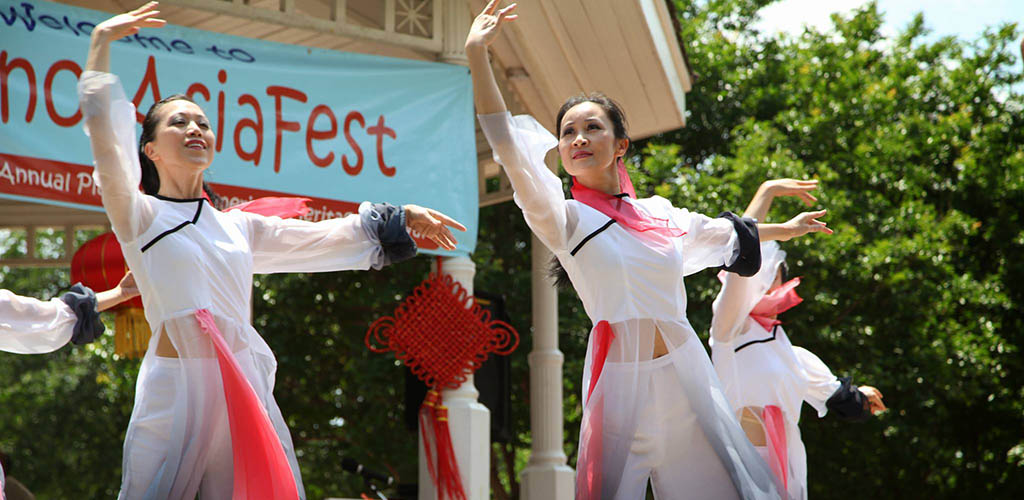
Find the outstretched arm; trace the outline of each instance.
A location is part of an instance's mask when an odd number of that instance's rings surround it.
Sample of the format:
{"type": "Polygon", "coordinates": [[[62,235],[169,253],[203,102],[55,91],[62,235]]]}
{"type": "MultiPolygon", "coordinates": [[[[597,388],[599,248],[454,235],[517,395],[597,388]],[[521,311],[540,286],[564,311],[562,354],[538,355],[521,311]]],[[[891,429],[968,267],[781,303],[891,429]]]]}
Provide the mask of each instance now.
{"type": "Polygon", "coordinates": [[[784,241],[813,232],[823,232],[831,235],[833,231],[827,227],[826,223],[816,220],[826,215],[827,209],[814,212],[803,212],[785,223],[777,224],[758,224],[759,239],[763,242],[768,241],[784,241]]]}
{"type": "Polygon", "coordinates": [[[123,302],[132,299],[140,294],[131,271],[129,271],[114,288],[104,291],[96,293],[97,304],[95,309],[99,312],[105,311],[123,302]]]}
{"type": "MultiPolygon", "coordinates": [[[[765,281],[756,277],[747,278],[731,273],[725,273],[721,276],[723,287],[713,303],[713,315],[711,327],[712,338],[717,342],[730,342],[738,335],[746,317],[765,291],[757,284],[765,281]]],[[[765,219],[775,197],[782,196],[794,196],[800,198],[806,205],[811,205],[818,200],[809,192],[817,188],[817,181],[805,181],[789,179],[778,179],[763,182],[752,198],[743,216],[760,221],[765,219]]],[[[784,224],[758,224],[758,233],[761,241],[783,240],[811,232],[818,231],[832,233],[824,224],[814,219],[825,214],[825,211],[805,213],[784,224]]]]}

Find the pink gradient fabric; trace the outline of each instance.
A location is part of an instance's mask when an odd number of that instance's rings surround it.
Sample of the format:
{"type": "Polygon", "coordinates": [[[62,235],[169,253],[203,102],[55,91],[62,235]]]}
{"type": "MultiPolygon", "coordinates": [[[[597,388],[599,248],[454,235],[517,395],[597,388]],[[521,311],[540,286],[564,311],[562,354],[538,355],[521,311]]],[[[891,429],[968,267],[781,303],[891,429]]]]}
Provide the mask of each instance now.
{"type": "Polygon", "coordinates": [[[769,405],[764,408],[762,415],[768,443],[770,466],[783,485],[784,489],[788,490],[788,454],[785,429],[785,421],[781,408],[774,405],[769,405]]]}
{"type": "Polygon", "coordinates": [[[226,212],[234,210],[239,210],[265,216],[275,216],[285,219],[303,216],[308,213],[310,209],[307,204],[311,201],[309,198],[293,197],[262,197],[230,207],[224,210],[226,212]]]}
{"type": "Polygon", "coordinates": [[[233,500],[299,500],[298,492],[294,477],[280,440],[262,403],[259,399],[220,332],[211,313],[204,308],[195,311],[195,316],[202,330],[210,336],[217,356],[224,390],[231,436],[234,473],[233,500]]]}
{"type": "MultiPolygon", "coordinates": [[[[580,183],[573,177],[571,192],[574,199],[589,206],[615,220],[623,226],[640,233],[651,232],[667,237],[682,237],[686,232],[672,225],[668,219],[657,218],[640,211],[631,203],[621,197],[612,195],[587,187],[580,183]]],[[[636,193],[623,161],[619,159],[617,169],[621,191],[632,198],[636,199],[636,193]]]]}
{"type": "Polygon", "coordinates": [[[803,300],[797,293],[795,289],[800,283],[800,278],[796,277],[782,285],[775,290],[764,295],[751,311],[749,315],[763,327],[766,331],[770,331],[774,326],[783,323],[775,317],[781,313],[786,311],[801,303],[803,300]]]}

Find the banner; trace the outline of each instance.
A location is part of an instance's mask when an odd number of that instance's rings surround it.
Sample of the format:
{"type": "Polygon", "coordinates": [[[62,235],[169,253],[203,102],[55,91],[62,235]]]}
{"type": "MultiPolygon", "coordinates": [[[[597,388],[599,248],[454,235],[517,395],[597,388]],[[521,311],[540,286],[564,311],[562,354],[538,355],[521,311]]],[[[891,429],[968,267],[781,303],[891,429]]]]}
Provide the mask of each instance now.
{"type": "MultiPolygon", "coordinates": [[[[310,220],[319,220],[349,213],[362,201],[387,202],[398,205],[412,203],[439,210],[467,225],[469,231],[457,234],[459,255],[474,251],[477,233],[478,189],[471,83],[468,68],[438,63],[338,52],[225,35],[169,25],[163,28],[147,29],[111,44],[111,67],[138,108],[138,122],[154,102],[177,92],[189,95],[203,108],[216,135],[215,158],[204,178],[232,204],[267,195],[312,197],[310,220]]],[[[0,196],[101,211],[99,194],[91,179],[92,157],[77,100],[76,84],[86,60],[91,30],[111,14],[42,1],[0,0],[0,196]]],[[[419,240],[426,251],[437,246],[419,240]]]]}

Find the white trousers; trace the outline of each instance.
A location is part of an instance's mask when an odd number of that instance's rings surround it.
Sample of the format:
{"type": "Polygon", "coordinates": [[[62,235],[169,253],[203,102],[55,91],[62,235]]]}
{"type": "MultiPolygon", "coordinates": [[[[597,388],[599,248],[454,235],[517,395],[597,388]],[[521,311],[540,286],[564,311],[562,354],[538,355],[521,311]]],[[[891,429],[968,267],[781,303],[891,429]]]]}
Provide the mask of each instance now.
{"type": "MultiPolygon", "coordinates": [[[[652,485],[655,497],[659,499],[737,499],[739,495],[728,472],[709,442],[685,393],[673,363],[686,362],[687,350],[680,348],[662,357],[637,363],[607,363],[604,368],[609,384],[609,397],[615,397],[613,387],[633,387],[634,370],[638,370],[637,384],[648,386],[645,396],[637,400],[636,427],[615,500],[636,500],[645,498],[648,479],[652,485]],[[617,379],[622,379],[624,383],[616,384],[617,379]]],[[[605,431],[615,433],[614,412],[606,412],[605,417],[605,431]]],[[[606,471],[605,474],[614,474],[618,471],[606,471]]]]}
{"type": "MultiPolygon", "coordinates": [[[[231,499],[233,487],[233,460],[229,426],[226,411],[203,411],[200,435],[187,436],[185,447],[197,451],[185,454],[176,470],[169,470],[168,455],[181,443],[170,443],[173,426],[196,417],[180,413],[181,390],[188,390],[180,386],[181,360],[190,368],[201,370],[217,363],[216,359],[190,360],[154,357],[152,369],[147,373],[145,393],[139,394],[132,425],[126,438],[123,462],[122,487],[118,498],[122,500],[150,499],[158,495],[154,491],[159,478],[167,477],[180,486],[175,488],[184,498],[193,499],[198,491],[201,499],[231,499]]],[[[218,400],[209,402],[209,408],[226,408],[221,391],[218,400]]]]}

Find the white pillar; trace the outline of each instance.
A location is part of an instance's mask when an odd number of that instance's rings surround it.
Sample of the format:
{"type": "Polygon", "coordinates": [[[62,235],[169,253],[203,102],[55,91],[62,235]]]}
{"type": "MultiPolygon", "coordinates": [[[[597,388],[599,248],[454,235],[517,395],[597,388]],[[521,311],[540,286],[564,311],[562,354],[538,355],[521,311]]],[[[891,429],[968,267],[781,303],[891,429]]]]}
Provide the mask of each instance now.
{"type": "MultiPolygon", "coordinates": [[[[469,500],[487,500],[490,496],[489,470],[490,462],[490,411],[477,400],[479,394],[470,375],[468,379],[458,389],[442,391],[443,402],[448,408],[450,431],[456,458],[458,462],[462,483],[469,500]]],[[[442,272],[451,276],[464,287],[471,297],[473,292],[473,280],[475,273],[475,264],[468,256],[444,257],[442,264],[442,272]]],[[[421,434],[417,436],[419,452],[418,495],[419,500],[437,500],[437,494],[427,467],[421,434]]]]}
{"type": "Polygon", "coordinates": [[[558,348],[557,292],[548,276],[548,268],[552,255],[534,234],[531,241],[532,274],[531,283],[532,299],[533,341],[532,350],[528,357],[530,369],[531,433],[532,446],[529,461],[521,476],[522,494],[525,500],[553,500],[570,499],[574,497],[575,475],[574,470],[566,465],[567,459],[563,447],[564,442],[562,377],[563,355],[558,348]]]}
{"type": "Polygon", "coordinates": [[[440,62],[457,65],[468,66],[468,60],[465,53],[465,42],[472,20],[470,16],[470,7],[467,0],[444,0],[441,5],[442,51],[439,57],[440,62]]]}

